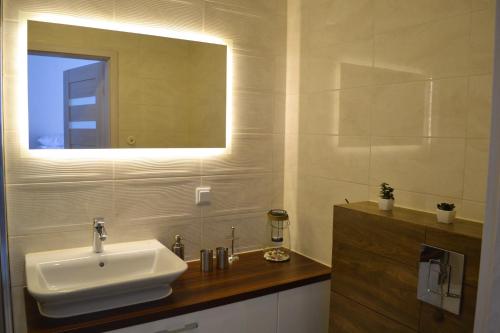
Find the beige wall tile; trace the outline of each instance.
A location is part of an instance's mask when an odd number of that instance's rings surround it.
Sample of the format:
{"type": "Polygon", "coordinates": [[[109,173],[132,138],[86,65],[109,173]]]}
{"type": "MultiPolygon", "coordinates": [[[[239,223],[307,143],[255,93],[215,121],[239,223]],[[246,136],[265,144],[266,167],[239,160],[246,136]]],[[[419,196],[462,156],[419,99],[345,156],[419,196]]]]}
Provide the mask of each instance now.
{"type": "Polygon", "coordinates": [[[328,134],[350,136],[366,136],[370,134],[370,121],[371,111],[373,103],[374,89],[370,87],[362,87],[335,91],[331,91],[309,94],[302,98],[300,118],[299,124],[301,133],[314,134],[328,134]]]}
{"type": "Polygon", "coordinates": [[[194,219],[182,219],[178,220],[160,219],[142,220],[139,229],[136,223],[112,225],[107,228],[109,236],[106,244],[152,239],[157,239],[164,245],[169,248],[174,243],[175,235],[180,234],[185,245],[185,259],[190,260],[199,259],[199,252],[201,245],[201,218],[194,219]]]}
{"type": "Polygon", "coordinates": [[[428,134],[427,121],[427,114],[431,98],[430,82],[425,81],[376,87],[374,93],[374,100],[371,118],[372,125],[371,130],[372,135],[377,136],[409,136],[420,137],[428,134]]]}
{"type": "Polygon", "coordinates": [[[370,142],[369,137],[352,137],[317,135],[300,136],[299,157],[299,174],[322,177],[327,178],[358,183],[368,183],[369,162],[370,150],[370,142]]]}
{"type": "Polygon", "coordinates": [[[10,76],[8,75],[14,76],[19,74],[21,64],[18,60],[18,51],[22,40],[18,36],[18,32],[20,28],[20,23],[17,21],[5,19],[3,20],[2,43],[3,41],[2,55],[4,63],[3,66],[4,75],[10,76]]]}
{"type": "Polygon", "coordinates": [[[273,172],[276,173],[283,173],[285,160],[285,141],[284,136],[280,135],[273,135],[273,172]]]}
{"type": "Polygon", "coordinates": [[[472,0],[472,9],[473,11],[482,10],[488,9],[494,11],[495,5],[496,0],[472,0]]]}
{"type": "Polygon", "coordinates": [[[486,10],[484,11],[476,12],[472,13],[471,26],[471,51],[470,49],[471,57],[471,73],[478,74],[491,73],[493,66],[494,29],[495,21],[494,10],[486,10]]]}
{"type": "Polygon", "coordinates": [[[252,213],[259,212],[265,212],[271,208],[272,192],[272,174],[244,174],[246,175],[223,176],[212,176],[202,177],[202,182],[203,186],[210,186],[212,189],[212,197],[211,204],[206,206],[202,206],[202,214],[204,217],[252,213]]]}
{"type": "Polygon", "coordinates": [[[41,158],[31,155],[20,148],[20,138],[18,132],[12,132],[8,131],[4,137],[6,182],[8,184],[43,183],[68,182],[78,181],[111,180],[113,177],[113,161],[108,159],[96,158],[79,159],[59,157],[61,158],[41,158]]]}
{"type": "Polygon", "coordinates": [[[141,25],[163,27],[167,26],[171,29],[194,32],[202,32],[202,27],[203,1],[199,0],[175,1],[169,0],[165,1],[157,0],[148,0],[139,2],[132,0],[120,0],[119,5],[115,7],[115,20],[119,22],[124,22],[128,23],[133,22],[141,25]]]}
{"type": "Polygon", "coordinates": [[[273,135],[241,134],[233,134],[232,139],[232,151],[228,154],[203,158],[202,163],[202,174],[220,174],[243,173],[249,172],[254,173],[271,172],[273,167],[272,153],[273,151],[273,135]]]}
{"type": "Polygon", "coordinates": [[[262,10],[247,2],[243,7],[233,3],[205,2],[204,29],[206,33],[232,40],[235,49],[270,54],[284,54],[286,46],[284,37],[286,32],[286,17],[281,13],[262,10]],[[283,24],[275,24],[275,21],[281,21],[283,24]]]}
{"type": "Polygon", "coordinates": [[[272,133],[273,131],[275,102],[273,93],[268,93],[248,91],[235,91],[233,97],[233,131],[237,133],[272,133]]]}
{"type": "MultiPolygon", "coordinates": [[[[428,78],[439,78],[451,76],[467,75],[469,71],[469,48],[470,14],[456,16],[441,20],[397,30],[384,34],[376,35],[375,40],[374,67],[397,71],[406,72],[428,78]]],[[[378,76],[377,82],[389,84],[387,76],[378,76]]]]}
{"type": "Polygon", "coordinates": [[[318,92],[336,89],[344,89],[369,85],[373,83],[373,62],[372,58],[373,46],[373,40],[361,40],[325,47],[321,44],[303,51],[301,63],[301,91],[307,93],[318,92]]]}
{"type": "Polygon", "coordinates": [[[271,200],[271,206],[273,209],[276,208],[283,208],[284,206],[284,175],[282,174],[277,173],[273,173],[272,177],[272,181],[273,187],[272,194],[273,196],[271,200]]]}
{"type": "Polygon", "coordinates": [[[465,139],[459,139],[399,138],[391,138],[373,137],[371,144],[370,184],[377,185],[385,181],[393,185],[393,187],[408,191],[451,197],[461,197],[463,186],[465,139]]]}
{"type": "Polygon", "coordinates": [[[212,197],[211,204],[206,206],[202,206],[202,216],[218,216],[240,214],[260,212],[265,212],[271,208],[272,192],[273,187],[272,178],[272,173],[266,174],[247,174],[227,176],[206,176],[202,177],[202,182],[203,186],[210,186],[212,190],[212,197]]]}
{"type": "Polygon", "coordinates": [[[273,104],[273,133],[278,134],[284,134],[285,130],[286,114],[287,113],[286,106],[286,94],[275,94],[273,104]]]}
{"type": "Polygon", "coordinates": [[[376,136],[410,136],[449,137],[465,137],[467,106],[467,93],[468,85],[467,78],[448,79],[416,82],[402,84],[382,86],[375,88],[374,99],[374,105],[372,115],[372,134],[376,136]]]}
{"type": "Polygon", "coordinates": [[[78,17],[85,17],[100,20],[112,20],[114,11],[114,1],[110,0],[79,0],[75,1],[59,0],[42,1],[34,0],[7,0],[4,5],[4,17],[8,19],[18,19],[19,11],[42,13],[57,14],[78,17]]]}
{"type": "Polygon", "coordinates": [[[302,23],[305,28],[304,30],[306,47],[321,44],[327,45],[358,40],[363,40],[371,38],[373,34],[373,0],[358,0],[344,1],[335,0],[321,2],[316,6],[306,6],[302,12],[302,23]]]}
{"type": "Polygon", "coordinates": [[[201,173],[201,159],[193,158],[187,158],[183,159],[170,157],[158,157],[156,158],[151,157],[147,158],[144,158],[132,160],[128,159],[119,159],[115,160],[115,168],[114,175],[115,179],[133,179],[154,178],[177,177],[182,177],[200,175],[201,173]]]}
{"type": "Polygon", "coordinates": [[[350,202],[368,200],[369,193],[368,186],[352,183],[326,179],[321,177],[307,176],[302,176],[299,181],[298,196],[299,212],[296,217],[291,216],[292,242],[292,246],[301,253],[304,253],[327,265],[331,265],[331,257],[333,213],[333,205],[345,203],[344,199],[347,198],[350,202]]]}
{"type": "Polygon", "coordinates": [[[255,214],[231,215],[213,218],[203,218],[202,224],[203,232],[203,239],[202,248],[211,249],[215,250],[216,247],[227,247],[231,252],[231,243],[230,239],[232,230],[231,229],[232,225],[236,228],[235,235],[237,239],[235,242],[235,251],[237,252],[254,250],[262,248],[266,235],[266,213],[262,212],[263,213],[255,214]]]}
{"type": "Polygon", "coordinates": [[[201,185],[201,181],[200,177],[169,177],[171,178],[158,179],[154,178],[148,179],[120,180],[115,182],[116,212],[116,223],[141,223],[142,221],[175,219],[184,218],[192,218],[201,216],[201,210],[195,203],[195,188],[201,185]]]}
{"type": "Polygon", "coordinates": [[[469,98],[467,120],[467,137],[472,138],[487,138],[490,136],[491,124],[491,110],[492,88],[492,75],[483,75],[481,76],[471,76],[469,79],[469,98]]]}
{"type": "Polygon", "coordinates": [[[113,181],[81,182],[67,183],[30,184],[22,185],[7,185],[7,215],[9,235],[13,236],[20,235],[78,229],[91,223],[94,217],[105,217],[111,224],[113,220],[114,199],[113,194],[113,181]]]}
{"type": "Polygon", "coordinates": [[[486,202],[486,193],[488,169],[489,143],[489,139],[468,139],[466,143],[465,168],[464,181],[464,189],[463,196],[464,200],[482,202],[486,202]]]}
{"type": "Polygon", "coordinates": [[[476,202],[464,200],[463,203],[463,208],[462,212],[457,212],[457,216],[467,219],[470,219],[478,222],[483,223],[485,219],[485,203],[483,202],[476,202]]]}
{"type": "Polygon", "coordinates": [[[434,137],[464,137],[466,132],[467,114],[467,95],[468,83],[465,77],[438,80],[433,80],[428,85],[432,98],[426,106],[427,124],[427,128],[430,128],[430,135],[434,137]]]}
{"type": "Polygon", "coordinates": [[[449,16],[468,13],[470,10],[470,0],[440,0],[442,1],[426,0],[415,1],[409,0],[398,1],[390,0],[374,0],[375,33],[377,34],[399,29],[410,26],[425,23],[433,20],[442,19],[449,16]]]}
{"type": "Polygon", "coordinates": [[[269,56],[261,56],[250,54],[246,54],[235,51],[233,55],[234,63],[233,87],[238,90],[254,90],[268,92],[272,92],[274,88],[274,73],[275,75],[273,58],[269,56]]]}

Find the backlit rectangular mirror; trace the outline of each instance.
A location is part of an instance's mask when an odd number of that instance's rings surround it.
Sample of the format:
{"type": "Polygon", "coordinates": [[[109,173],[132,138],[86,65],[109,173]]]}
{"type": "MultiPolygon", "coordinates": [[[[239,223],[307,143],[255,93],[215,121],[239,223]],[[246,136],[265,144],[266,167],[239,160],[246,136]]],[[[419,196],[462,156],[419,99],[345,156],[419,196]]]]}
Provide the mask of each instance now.
{"type": "Polygon", "coordinates": [[[224,148],[226,144],[226,94],[227,72],[227,46],[195,41],[108,30],[33,21],[28,21],[28,87],[29,149],[163,148],[224,148]]]}

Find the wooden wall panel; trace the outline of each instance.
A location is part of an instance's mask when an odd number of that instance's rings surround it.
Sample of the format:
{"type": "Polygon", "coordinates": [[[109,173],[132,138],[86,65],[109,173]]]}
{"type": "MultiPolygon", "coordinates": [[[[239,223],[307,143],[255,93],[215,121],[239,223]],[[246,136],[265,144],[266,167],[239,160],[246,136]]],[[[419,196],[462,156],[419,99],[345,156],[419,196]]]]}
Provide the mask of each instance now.
{"type": "Polygon", "coordinates": [[[334,207],[333,236],[331,322],[330,331],[335,333],[352,332],[390,332],[457,333],[472,332],[473,327],[481,244],[482,226],[478,223],[457,219],[454,224],[447,225],[438,223],[434,214],[405,209],[396,207],[392,212],[379,211],[375,203],[363,202],[334,207]],[[417,300],[418,265],[421,243],[465,254],[465,275],[461,314],[457,316],[417,300]]]}
{"type": "Polygon", "coordinates": [[[333,228],[333,243],[345,243],[395,260],[413,266],[418,260],[420,244],[424,242],[425,236],[425,229],[422,225],[407,223],[391,219],[387,217],[368,214],[364,212],[336,206],[335,208],[333,228]]]}
{"type": "Polygon", "coordinates": [[[392,333],[416,333],[416,331],[409,328],[374,311],[353,301],[348,298],[334,292],[331,292],[331,299],[330,332],[341,333],[371,333],[375,332],[392,333]]]}
{"type": "Polygon", "coordinates": [[[418,329],[420,303],[416,300],[417,288],[417,268],[405,265],[361,249],[345,245],[336,245],[333,267],[332,290],[372,309],[388,317],[405,324],[411,328],[418,329]]]}

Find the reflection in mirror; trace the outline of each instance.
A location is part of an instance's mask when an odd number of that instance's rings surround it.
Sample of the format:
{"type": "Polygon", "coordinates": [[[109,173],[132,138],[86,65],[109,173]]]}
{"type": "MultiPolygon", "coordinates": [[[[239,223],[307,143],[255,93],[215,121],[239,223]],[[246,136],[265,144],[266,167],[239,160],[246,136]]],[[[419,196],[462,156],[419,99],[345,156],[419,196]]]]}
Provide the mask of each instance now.
{"type": "Polygon", "coordinates": [[[29,143],[30,149],[154,148],[222,148],[226,146],[226,88],[227,46],[163,37],[32,21],[28,21],[28,79],[29,143]]]}

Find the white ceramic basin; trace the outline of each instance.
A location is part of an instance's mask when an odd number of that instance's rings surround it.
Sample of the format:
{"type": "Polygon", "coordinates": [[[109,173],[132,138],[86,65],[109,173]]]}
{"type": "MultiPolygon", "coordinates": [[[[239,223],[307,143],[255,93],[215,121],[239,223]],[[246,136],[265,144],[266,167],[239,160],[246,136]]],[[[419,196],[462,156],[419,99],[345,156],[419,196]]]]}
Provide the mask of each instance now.
{"type": "Polygon", "coordinates": [[[94,253],[91,247],[76,248],[26,254],[26,271],[28,292],[37,300],[39,309],[42,315],[55,318],[67,317],[156,300],[169,296],[172,292],[170,284],[182,274],[187,268],[187,264],[156,240],[110,244],[104,244],[104,251],[100,253],[94,253]]]}

